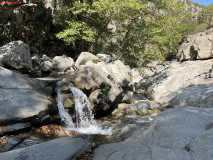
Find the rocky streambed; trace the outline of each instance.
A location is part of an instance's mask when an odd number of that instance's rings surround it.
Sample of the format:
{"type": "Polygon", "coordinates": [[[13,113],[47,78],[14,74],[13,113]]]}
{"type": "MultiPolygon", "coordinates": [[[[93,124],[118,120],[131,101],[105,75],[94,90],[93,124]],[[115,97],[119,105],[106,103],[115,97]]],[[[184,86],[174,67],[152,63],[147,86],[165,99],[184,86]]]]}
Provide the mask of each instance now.
{"type": "Polygon", "coordinates": [[[104,54],[93,55],[84,51],[75,62],[70,57],[58,56],[50,58],[44,54],[41,58],[37,55],[31,57],[29,47],[19,40],[0,47],[0,150],[0,160],[7,160],[24,159],[35,160],[39,159],[46,160],[53,159],[57,160],[76,159],[117,160],[123,159],[130,160],[134,159],[175,160],[213,160],[212,142],[213,104],[213,59],[194,60],[182,62],[174,61],[163,65],[156,63],[157,70],[154,74],[144,69],[144,75],[151,74],[145,78],[139,76],[136,70],[132,70],[122,62],[104,54]],[[87,127],[94,124],[99,131],[87,127]],[[69,126],[66,122],[72,120],[73,126],[69,126]],[[59,105],[64,112],[60,115],[59,105]]]}

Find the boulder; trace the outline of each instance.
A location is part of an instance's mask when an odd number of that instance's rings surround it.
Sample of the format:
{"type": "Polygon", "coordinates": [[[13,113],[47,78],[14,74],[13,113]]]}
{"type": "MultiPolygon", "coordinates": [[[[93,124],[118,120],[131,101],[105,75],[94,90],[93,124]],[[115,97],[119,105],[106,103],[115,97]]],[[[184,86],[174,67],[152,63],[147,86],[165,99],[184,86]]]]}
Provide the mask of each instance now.
{"type": "Polygon", "coordinates": [[[62,99],[63,103],[63,104],[65,108],[69,108],[73,107],[74,103],[74,99],[72,94],[63,94],[62,98],[63,100],[62,99]]]}
{"type": "Polygon", "coordinates": [[[125,90],[131,89],[130,83],[131,79],[131,69],[127,66],[126,66],[120,61],[119,60],[109,63],[99,62],[96,64],[92,62],[87,63],[84,65],[79,66],[75,72],[75,77],[74,82],[75,86],[81,89],[85,90],[90,93],[98,89],[101,89],[104,97],[105,97],[105,102],[111,106],[114,104],[119,103],[122,99],[123,95],[125,92],[125,90]]]}
{"type": "Polygon", "coordinates": [[[53,64],[49,61],[45,61],[41,63],[39,67],[41,71],[46,72],[50,72],[53,68],[53,64]]]}
{"type": "Polygon", "coordinates": [[[207,34],[204,32],[198,33],[194,35],[189,36],[186,41],[183,42],[179,50],[177,56],[176,56],[179,61],[188,60],[197,60],[213,58],[213,49],[212,51],[213,45],[213,33],[211,30],[211,32],[207,34]]]}
{"type": "Polygon", "coordinates": [[[43,55],[41,59],[42,62],[48,61],[52,61],[51,60],[47,55],[43,55]]]}
{"type": "Polygon", "coordinates": [[[68,69],[71,69],[69,68],[74,66],[74,62],[72,58],[70,57],[61,56],[58,56],[54,57],[52,61],[53,67],[56,71],[61,72],[63,72],[68,69]]]}
{"type": "Polygon", "coordinates": [[[128,91],[126,94],[124,94],[122,101],[122,102],[127,103],[131,103],[132,101],[133,96],[133,92],[128,91]]]}
{"type": "Polygon", "coordinates": [[[186,61],[182,63],[178,62],[174,62],[169,65],[166,69],[161,71],[157,73],[151,77],[146,79],[142,79],[135,87],[137,92],[144,94],[165,106],[184,105],[196,106],[201,107],[213,107],[213,78],[211,78],[213,59],[202,61],[186,61]]]}
{"type": "Polygon", "coordinates": [[[3,66],[8,67],[19,70],[25,72],[30,72],[32,69],[32,62],[31,58],[30,49],[28,45],[21,41],[13,41],[1,47],[0,48],[0,65],[3,66]]]}
{"type": "Polygon", "coordinates": [[[122,103],[118,105],[118,109],[115,109],[112,113],[113,116],[117,117],[121,117],[127,115],[150,115],[155,114],[159,112],[158,109],[159,108],[161,107],[156,103],[152,101],[146,100],[142,100],[138,101],[138,102],[134,104],[130,104],[122,103]]]}
{"type": "Polygon", "coordinates": [[[0,160],[15,160],[19,159],[36,160],[42,159],[43,160],[63,160],[74,159],[79,155],[86,150],[89,145],[89,143],[80,138],[57,138],[59,139],[52,140],[47,142],[34,145],[28,147],[10,151],[4,153],[0,153],[0,160]]]}
{"type": "Polygon", "coordinates": [[[98,57],[97,57],[94,55],[88,52],[82,52],[76,61],[75,66],[76,67],[80,67],[78,66],[86,64],[86,62],[91,61],[95,63],[99,61],[98,57]]]}
{"type": "Polygon", "coordinates": [[[129,138],[123,142],[120,143],[106,144],[99,146],[99,148],[95,149],[95,153],[94,160],[104,159],[107,160],[113,160],[124,159],[128,160],[135,159],[170,160],[208,160],[212,160],[212,155],[213,151],[212,144],[212,139],[213,131],[212,127],[213,121],[213,108],[200,108],[185,106],[176,106],[175,108],[167,110],[158,114],[151,123],[151,125],[148,129],[144,130],[143,128],[139,129],[129,138]]]}
{"type": "Polygon", "coordinates": [[[2,67],[0,67],[0,80],[1,78],[0,85],[0,125],[17,122],[22,121],[29,121],[42,118],[48,110],[49,108],[48,106],[52,104],[48,99],[46,95],[43,90],[42,83],[34,79],[29,78],[23,75],[9,70],[2,67]]]}

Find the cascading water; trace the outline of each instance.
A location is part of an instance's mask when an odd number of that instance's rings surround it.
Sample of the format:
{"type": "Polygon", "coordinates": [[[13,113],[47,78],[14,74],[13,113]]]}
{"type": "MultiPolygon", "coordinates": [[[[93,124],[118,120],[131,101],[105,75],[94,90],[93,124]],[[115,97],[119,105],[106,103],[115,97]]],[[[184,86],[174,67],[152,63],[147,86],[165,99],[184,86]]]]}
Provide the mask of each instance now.
{"type": "MultiPolygon", "coordinates": [[[[59,85],[61,83],[59,82],[58,81],[57,88],[58,104],[59,116],[60,114],[61,119],[64,124],[66,129],[72,129],[74,128],[74,124],[73,123],[72,118],[66,111],[63,104],[62,100],[62,96],[59,85]]],[[[64,81],[63,79],[61,82],[64,81]]]]}
{"type": "MultiPolygon", "coordinates": [[[[65,123],[66,127],[67,130],[71,130],[86,134],[98,134],[107,135],[111,134],[111,128],[102,130],[104,129],[100,128],[97,123],[94,119],[94,116],[91,111],[90,106],[91,105],[85,94],[80,90],[74,87],[72,83],[71,85],[70,83],[69,88],[73,95],[75,100],[76,121],[76,128],[75,128],[71,117],[65,110],[63,105],[61,92],[59,87],[60,81],[58,84],[58,102],[59,114],[63,122],[65,123]]],[[[64,81],[66,80],[62,80],[61,82],[64,81]]]]}
{"type": "Polygon", "coordinates": [[[87,96],[80,90],[74,87],[73,84],[70,84],[69,86],[70,90],[72,93],[74,97],[75,103],[76,119],[77,128],[81,128],[81,127],[85,128],[89,126],[90,125],[97,125],[97,124],[94,119],[94,114],[93,116],[92,112],[90,108],[90,104],[91,105],[87,98],[87,96]]]}

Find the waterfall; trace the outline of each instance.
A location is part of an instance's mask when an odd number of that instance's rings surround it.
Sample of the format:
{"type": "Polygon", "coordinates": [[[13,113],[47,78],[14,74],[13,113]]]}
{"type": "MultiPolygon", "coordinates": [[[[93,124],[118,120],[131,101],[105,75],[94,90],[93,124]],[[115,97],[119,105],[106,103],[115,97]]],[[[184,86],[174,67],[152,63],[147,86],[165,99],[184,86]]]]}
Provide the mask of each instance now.
{"type": "Polygon", "coordinates": [[[70,90],[72,93],[74,97],[75,103],[76,119],[77,128],[81,128],[81,127],[85,128],[90,126],[91,125],[97,125],[97,124],[94,119],[94,114],[93,116],[92,112],[90,108],[90,104],[91,105],[85,94],[80,90],[74,87],[73,84],[70,84],[69,86],[70,90]]]}
{"type": "MultiPolygon", "coordinates": [[[[73,123],[72,118],[66,111],[63,104],[61,90],[60,92],[60,88],[59,86],[60,82],[58,82],[57,87],[57,92],[58,102],[58,106],[59,114],[63,123],[65,124],[66,129],[72,129],[74,128],[74,124],[73,123]]],[[[61,82],[64,81],[63,79],[61,82]]]]}
{"type": "Polygon", "coordinates": [[[57,91],[58,97],[58,104],[59,114],[61,118],[61,120],[65,123],[66,127],[67,130],[71,130],[76,131],[80,133],[87,134],[98,134],[107,135],[111,134],[111,128],[103,130],[97,123],[94,119],[94,116],[91,109],[90,110],[90,105],[91,105],[87,97],[82,91],[77,88],[74,87],[72,83],[70,83],[69,88],[72,93],[74,97],[75,102],[76,120],[76,128],[75,128],[73,123],[72,118],[66,111],[64,108],[62,99],[62,95],[61,93],[59,84],[63,81],[65,81],[65,79],[60,82],[58,82],[58,87],[57,91]]]}

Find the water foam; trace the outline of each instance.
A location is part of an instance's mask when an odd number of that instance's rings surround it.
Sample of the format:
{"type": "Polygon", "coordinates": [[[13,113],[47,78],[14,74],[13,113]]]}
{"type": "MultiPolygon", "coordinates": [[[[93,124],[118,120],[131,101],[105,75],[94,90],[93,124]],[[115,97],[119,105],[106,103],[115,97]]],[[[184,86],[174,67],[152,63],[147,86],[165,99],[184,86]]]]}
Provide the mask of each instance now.
{"type": "MultiPolygon", "coordinates": [[[[63,123],[64,123],[66,129],[72,129],[74,128],[74,124],[72,120],[72,118],[66,111],[63,104],[62,97],[62,96],[59,85],[60,85],[60,81],[57,85],[57,94],[58,106],[59,114],[63,123]]],[[[62,79],[61,83],[63,81],[62,79]]]]}
{"type": "Polygon", "coordinates": [[[100,127],[94,119],[94,116],[91,109],[90,110],[90,105],[91,105],[87,97],[82,91],[75,87],[71,84],[70,83],[69,88],[72,93],[74,97],[75,102],[76,120],[76,127],[74,127],[74,122],[73,124],[72,118],[66,111],[64,108],[62,99],[62,95],[61,93],[59,84],[64,81],[65,81],[65,79],[58,83],[57,95],[58,93],[58,106],[59,114],[63,123],[65,124],[65,129],[68,130],[75,131],[82,134],[93,134],[108,135],[112,134],[112,132],[111,128],[106,129],[102,129],[102,127],[100,127]]]}

